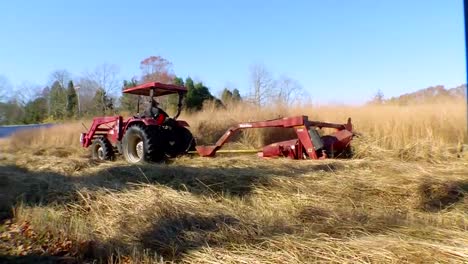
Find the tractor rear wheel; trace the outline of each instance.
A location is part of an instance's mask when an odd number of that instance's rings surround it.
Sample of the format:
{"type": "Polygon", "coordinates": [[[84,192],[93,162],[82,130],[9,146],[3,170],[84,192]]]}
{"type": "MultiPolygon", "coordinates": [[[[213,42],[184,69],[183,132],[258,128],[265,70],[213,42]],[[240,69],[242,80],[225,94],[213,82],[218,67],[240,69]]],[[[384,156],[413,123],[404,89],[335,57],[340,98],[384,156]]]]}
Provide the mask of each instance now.
{"type": "Polygon", "coordinates": [[[105,160],[112,160],[115,158],[115,154],[112,146],[110,142],[107,138],[103,137],[99,137],[95,139],[94,138],[91,148],[92,154],[92,158],[95,159],[104,161],[105,160]]]}
{"type": "Polygon", "coordinates": [[[133,163],[156,162],[161,161],[164,157],[164,153],[160,145],[158,131],[154,128],[143,125],[133,125],[127,129],[123,138],[123,154],[128,163],[133,163]]]}
{"type": "Polygon", "coordinates": [[[195,140],[193,136],[190,131],[186,128],[181,126],[176,126],[172,128],[171,133],[172,133],[171,138],[168,142],[166,148],[166,154],[172,158],[185,154],[189,151],[195,151],[195,140]]]}

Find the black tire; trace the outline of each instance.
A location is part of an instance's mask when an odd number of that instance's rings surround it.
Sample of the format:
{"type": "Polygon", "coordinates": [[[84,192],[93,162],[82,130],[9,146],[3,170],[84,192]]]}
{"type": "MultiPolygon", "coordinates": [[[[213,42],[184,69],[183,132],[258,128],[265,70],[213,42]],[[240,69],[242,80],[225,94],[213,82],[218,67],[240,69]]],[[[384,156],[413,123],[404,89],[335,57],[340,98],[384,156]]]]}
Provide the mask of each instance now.
{"type": "Polygon", "coordinates": [[[114,150],[112,145],[108,139],[104,137],[99,137],[95,139],[94,139],[92,144],[91,146],[92,158],[95,159],[104,161],[105,160],[114,160],[115,156],[114,150]]]}
{"type": "Polygon", "coordinates": [[[156,127],[146,127],[148,126],[137,124],[139,125],[134,125],[128,128],[127,129],[123,138],[122,142],[122,146],[123,154],[128,163],[133,163],[158,162],[164,160],[164,152],[161,146],[160,141],[160,136],[156,127]]]}
{"type": "Polygon", "coordinates": [[[167,142],[166,148],[166,155],[172,158],[181,155],[185,154],[189,151],[194,151],[196,146],[194,137],[190,131],[186,128],[181,126],[175,126],[167,133],[171,133],[167,142]]]}
{"type": "Polygon", "coordinates": [[[354,148],[350,145],[349,144],[341,154],[341,158],[342,157],[346,159],[351,159],[355,156],[354,153],[354,148]]]}
{"type": "Polygon", "coordinates": [[[324,148],[326,152],[328,157],[337,158],[349,159],[353,157],[354,154],[351,145],[346,146],[346,148],[341,151],[333,150],[330,147],[333,143],[337,141],[336,137],[329,135],[325,135],[327,136],[322,136],[321,138],[324,143],[324,148]]]}

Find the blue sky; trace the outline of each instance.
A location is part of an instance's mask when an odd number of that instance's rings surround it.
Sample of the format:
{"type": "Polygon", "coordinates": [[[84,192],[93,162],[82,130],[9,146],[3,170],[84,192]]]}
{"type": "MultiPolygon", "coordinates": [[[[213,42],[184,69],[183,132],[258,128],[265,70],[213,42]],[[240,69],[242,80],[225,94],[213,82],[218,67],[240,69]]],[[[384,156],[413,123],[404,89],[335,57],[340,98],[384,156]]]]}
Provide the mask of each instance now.
{"type": "Polygon", "coordinates": [[[381,88],[386,98],[438,84],[453,87],[466,82],[464,39],[463,4],[462,0],[377,0],[241,1],[148,1],[58,1],[47,0],[39,1],[0,1],[0,75],[7,77],[12,84],[18,86],[25,82],[40,85],[46,84],[52,71],[65,68],[76,77],[104,62],[120,66],[120,78],[129,78],[140,73],[139,62],[147,56],[160,55],[172,62],[175,73],[184,77],[189,75],[206,83],[215,94],[227,85],[237,88],[244,94],[249,90],[249,66],[262,62],[275,76],[286,75],[299,81],[315,102],[361,103],[367,100],[381,88]]]}

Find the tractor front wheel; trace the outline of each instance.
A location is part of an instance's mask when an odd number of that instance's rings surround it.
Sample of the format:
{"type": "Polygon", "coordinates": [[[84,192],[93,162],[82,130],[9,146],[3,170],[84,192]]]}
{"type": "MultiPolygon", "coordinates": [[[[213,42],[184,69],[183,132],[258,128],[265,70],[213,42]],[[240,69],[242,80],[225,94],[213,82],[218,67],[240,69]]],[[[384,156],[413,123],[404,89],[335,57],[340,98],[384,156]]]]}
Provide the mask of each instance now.
{"type": "Polygon", "coordinates": [[[112,146],[108,139],[104,137],[99,137],[95,139],[94,139],[91,147],[92,153],[92,158],[95,159],[104,161],[105,160],[112,160],[115,158],[115,154],[112,146]]]}
{"type": "Polygon", "coordinates": [[[128,163],[133,163],[156,162],[160,161],[165,157],[158,141],[159,139],[157,131],[146,126],[142,125],[133,125],[126,130],[123,140],[123,154],[128,163]]]}

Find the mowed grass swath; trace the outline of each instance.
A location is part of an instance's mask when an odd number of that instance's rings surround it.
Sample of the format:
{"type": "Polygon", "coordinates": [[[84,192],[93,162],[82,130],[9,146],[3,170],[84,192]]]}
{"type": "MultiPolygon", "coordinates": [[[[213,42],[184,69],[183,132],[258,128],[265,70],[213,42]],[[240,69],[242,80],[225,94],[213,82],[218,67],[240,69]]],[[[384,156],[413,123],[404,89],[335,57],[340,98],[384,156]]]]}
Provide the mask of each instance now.
{"type": "MultiPolygon", "coordinates": [[[[360,137],[352,141],[356,155],[352,160],[296,161],[285,159],[261,159],[253,155],[208,157],[189,156],[178,158],[166,164],[129,165],[120,158],[113,162],[90,161],[88,152],[79,146],[79,133],[83,130],[80,122],[61,125],[44,130],[21,132],[3,142],[0,175],[1,211],[4,217],[12,217],[17,224],[27,220],[38,234],[50,233],[55,241],[72,240],[70,252],[80,260],[95,260],[105,263],[133,263],[170,261],[188,263],[308,263],[312,262],[343,263],[355,262],[374,263],[428,262],[463,263],[468,259],[468,159],[456,150],[457,145],[466,142],[465,104],[461,102],[405,106],[386,105],[355,107],[341,106],[284,108],[280,107],[260,109],[247,105],[234,105],[222,110],[207,104],[202,112],[180,117],[191,125],[190,129],[200,144],[213,143],[231,125],[239,122],[264,120],[282,116],[307,115],[314,120],[342,123],[350,116],[360,137]]],[[[286,129],[244,130],[229,148],[255,148],[291,136],[286,129]]],[[[13,246],[2,240],[0,247],[13,254],[19,254],[13,246]]],[[[34,239],[14,238],[25,243],[34,239]]]]}

